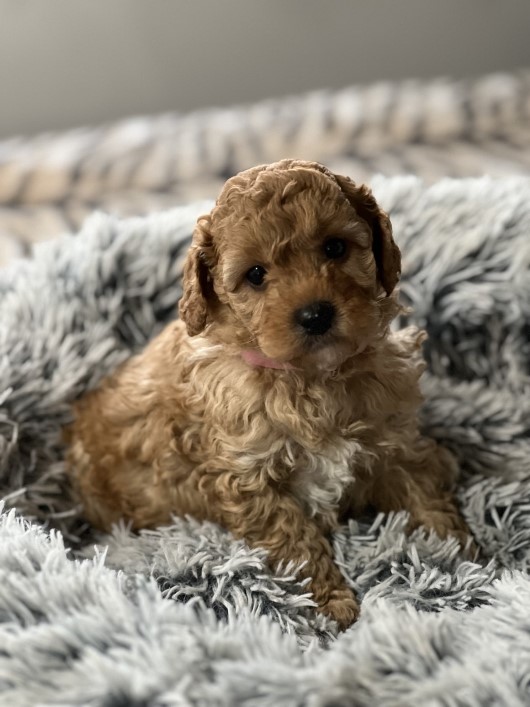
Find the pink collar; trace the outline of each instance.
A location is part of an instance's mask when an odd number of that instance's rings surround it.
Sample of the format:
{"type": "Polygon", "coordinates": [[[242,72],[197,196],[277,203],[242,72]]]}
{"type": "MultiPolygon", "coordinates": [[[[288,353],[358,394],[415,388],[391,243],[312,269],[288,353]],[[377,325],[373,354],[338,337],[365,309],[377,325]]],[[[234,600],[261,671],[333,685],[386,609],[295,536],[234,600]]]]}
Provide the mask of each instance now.
{"type": "Polygon", "coordinates": [[[290,370],[295,367],[288,363],[275,360],[266,356],[260,352],[255,350],[243,350],[241,353],[243,360],[250,365],[257,367],[269,368],[285,370],[290,370]]]}

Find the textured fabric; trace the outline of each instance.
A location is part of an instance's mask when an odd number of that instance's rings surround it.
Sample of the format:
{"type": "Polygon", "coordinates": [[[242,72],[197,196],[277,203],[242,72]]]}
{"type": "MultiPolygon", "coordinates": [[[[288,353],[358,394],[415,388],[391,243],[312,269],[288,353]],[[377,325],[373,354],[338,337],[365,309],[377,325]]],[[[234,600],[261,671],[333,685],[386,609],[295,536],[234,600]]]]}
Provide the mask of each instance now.
{"type": "Polygon", "coordinates": [[[439,80],[373,84],[336,91],[322,91],[221,110],[204,110],[185,115],[174,114],[126,120],[107,126],[0,142],[0,266],[17,254],[31,254],[33,244],[63,233],[74,233],[95,208],[122,215],[142,214],[203,198],[215,198],[226,178],[253,165],[289,157],[316,160],[359,181],[369,181],[376,172],[384,175],[413,174],[432,182],[443,177],[530,174],[530,71],[494,75],[470,81],[439,80]]]}
{"type": "Polygon", "coordinates": [[[171,527],[134,535],[122,526],[110,537],[91,536],[67,495],[59,429],[69,418],[69,402],[150,338],[176,312],[182,264],[194,220],[210,206],[206,203],[126,222],[102,215],[92,217],[79,237],[42,245],[35,260],[14,264],[0,274],[0,495],[6,496],[6,509],[0,516],[0,704],[186,705],[439,705],[528,704],[530,625],[530,365],[530,179],[447,180],[427,188],[414,178],[380,179],[374,181],[375,195],[392,217],[397,241],[404,253],[403,299],[416,309],[398,324],[417,323],[429,331],[423,430],[453,450],[463,467],[457,497],[483,554],[479,564],[461,560],[455,543],[417,532],[406,538],[404,514],[355,519],[334,534],[335,558],[362,600],[361,621],[339,637],[331,621],[317,615],[292,566],[269,571],[263,551],[248,548],[215,525],[177,518],[171,527]],[[17,508],[18,518],[6,512],[8,506],[17,508]]]}

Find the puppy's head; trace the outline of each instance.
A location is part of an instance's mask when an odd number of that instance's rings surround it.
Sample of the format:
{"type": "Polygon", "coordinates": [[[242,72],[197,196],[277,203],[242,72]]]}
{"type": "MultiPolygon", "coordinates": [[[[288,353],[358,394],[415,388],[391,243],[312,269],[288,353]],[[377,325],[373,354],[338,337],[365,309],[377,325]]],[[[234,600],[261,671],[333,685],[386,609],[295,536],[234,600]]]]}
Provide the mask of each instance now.
{"type": "Polygon", "coordinates": [[[400,252],[394,242],[389,218],[378,206],[369,189],[331,172],[317,163],[286,160],[274,164],[250,169],[228,180],[210,214],[199,219],[184,271],[184,291],[180,306],[180,314],[191,336],[202,333],[217,341],[245,350],[251,349],[271,359],[298,367],[335,368],[348,358],[373,345],[385,334],[396,309],[392,293],[400,275],[400,252]]]}

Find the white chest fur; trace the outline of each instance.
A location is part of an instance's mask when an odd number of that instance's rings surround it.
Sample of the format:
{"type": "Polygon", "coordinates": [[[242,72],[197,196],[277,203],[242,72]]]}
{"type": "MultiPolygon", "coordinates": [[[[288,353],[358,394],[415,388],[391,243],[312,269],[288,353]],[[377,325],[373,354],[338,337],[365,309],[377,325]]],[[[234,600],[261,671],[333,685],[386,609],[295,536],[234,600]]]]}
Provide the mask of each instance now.
{"type": "Polygon", "coordinates": [[[351,440],[337,440],[326,449],[317,453],[305,452],[298,460],[291,478],[290,490],[310,516],[325,516],[336,510],[347,488],[353,484],[355,477],[355,467],[364,456],[362,446],[359,442],[351,440]]]}

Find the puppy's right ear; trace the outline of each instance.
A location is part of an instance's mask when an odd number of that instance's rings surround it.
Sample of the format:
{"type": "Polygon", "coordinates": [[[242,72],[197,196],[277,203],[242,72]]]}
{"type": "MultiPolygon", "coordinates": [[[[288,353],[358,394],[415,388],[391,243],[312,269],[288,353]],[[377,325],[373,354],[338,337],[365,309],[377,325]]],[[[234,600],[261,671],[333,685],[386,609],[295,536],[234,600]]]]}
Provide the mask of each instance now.
{"type": "Polygon", "coordinates": [[[201,333],[207,324],[209,303],[215,295],[209,266],[212,264],[212,254],[213,248],[210,228],[211,220],[209,216],[199,218],[193,236],[192,244],[188,253],[183,272],[183,294],[179,304],[179,316],[184,321],[189,336],[195,336],[201,333]]]}

